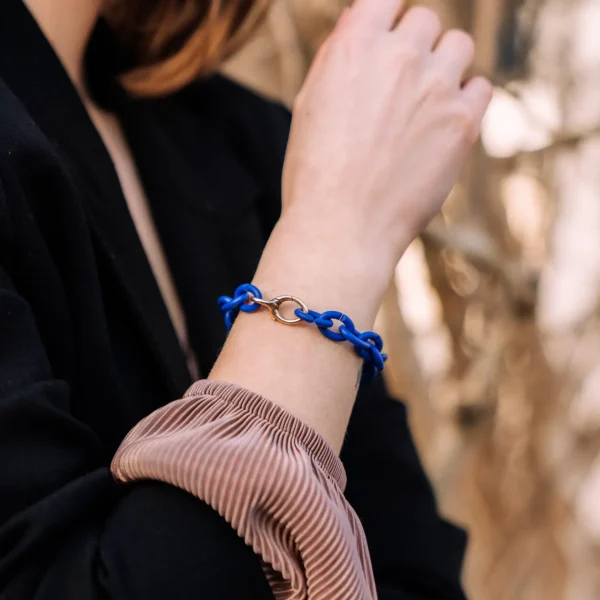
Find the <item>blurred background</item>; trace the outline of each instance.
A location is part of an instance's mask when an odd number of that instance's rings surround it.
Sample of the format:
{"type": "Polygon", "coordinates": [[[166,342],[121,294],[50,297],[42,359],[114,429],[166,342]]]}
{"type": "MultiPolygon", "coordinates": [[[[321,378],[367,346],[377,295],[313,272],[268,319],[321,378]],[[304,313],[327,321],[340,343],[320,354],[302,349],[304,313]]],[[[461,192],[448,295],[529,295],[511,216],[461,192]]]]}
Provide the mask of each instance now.
{"type": "MultiPolygon", "coordinates": [[[[600,0],[430,0],[419,2],[437,9],[448,27],[466,28],[474,35],[478,50],[475,72],[489,76],[496,85],[495,98],[484,123],[482,141],[441,215],[404,256],[379,318],[390,354],[388,377],[392,391],[409,405],[413,432],[424,463],[435,486],[442,513],[469,529],[471,539],[464,578],[471,600],[598,600],[600,596],[600,0]]],[[[241,81],[290,105],[300,87],[317,48],[333,26],[345,0],[274,0],[270,17],[258,35],[226,68],[241,81]]]]}

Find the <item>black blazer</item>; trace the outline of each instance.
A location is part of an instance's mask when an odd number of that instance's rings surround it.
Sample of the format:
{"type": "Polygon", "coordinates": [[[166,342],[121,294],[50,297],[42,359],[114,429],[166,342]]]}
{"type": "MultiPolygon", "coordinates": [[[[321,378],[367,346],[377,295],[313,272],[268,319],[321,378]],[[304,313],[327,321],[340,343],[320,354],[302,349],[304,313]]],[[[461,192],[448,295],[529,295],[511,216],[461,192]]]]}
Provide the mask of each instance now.
{"type": "MultiPolygon", "coordinates": [[[[139,419],[182,394],[191,382],[178,342],[133,224],[111,160],[60,63],[20,0],[2,0],[0,7],[0,599],[39,600],[267,599],[272,597],[257,558],[212,508],[182,491],[156,481],[119,487],[111,478],[108,464],[122,438],[139,419]]],[[[88,69],[91,87],[99,101],[119,115],[134,154],[188,320],[190,337],[204,374],[208,373],[226,334],[216,303],[218,296],[251,279],[267,237],[279,214],[281,169],[290,121],[288,111],[219,76],[195,84],[169,98],[133,101],[115,84],[114,71],[120,60],[100,26],[91,44],[88,69]]],[[[432,493],[411,441],[403,406],[388,397],[382,381],[360,392],[342,456],[348,475],[347,496],[361,518],[369,541],[381,599],[463,599],[459,578],[465,535],[438,518],[432,493]]]]}

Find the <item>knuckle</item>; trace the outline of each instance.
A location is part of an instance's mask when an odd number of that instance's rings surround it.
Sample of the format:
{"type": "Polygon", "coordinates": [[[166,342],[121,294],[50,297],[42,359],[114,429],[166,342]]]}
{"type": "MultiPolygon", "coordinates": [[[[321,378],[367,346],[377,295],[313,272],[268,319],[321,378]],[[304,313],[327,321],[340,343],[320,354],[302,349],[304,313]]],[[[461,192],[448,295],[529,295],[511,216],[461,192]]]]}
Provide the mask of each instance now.
{"type": "Polygon", "coordinates": [[[416,47],[406,43],[401,43],[396,46],[396,54],[394,58],[399,61],[399,64],[403,64],[406,66],[415,66],[421,63],[422,59],[421,53],[419,51],[416,47]]]}
{"type": "Polygon", "coordinates": [[[473,112],[468,105],[461,102],[454,105],[451,111],[451,118],[456,128],[462,136],[468,138],[470,137],[475,126],[475,118],[473,112]]]}
{"type": "Polygon", "coordinates": [[[492,99],[494,92],[494,87],[490,80],[484,77],[477,77],[476,79],[478,83],[480,91],[480,95],[483,100],[488,102],[492,99]]]}
{"type": "Polygon", "coordinates": [[[414,6],[407,11],[406,15],[407,19],[409,17],[412,21],[421,25],[422,24],[428,26],[428,28],[440,30],[442,29],[442,22],[440,17],[437,12],[430,8],[423,6],[414,6]]]}
{"type": "Polygon", "coordinates": [[[447,73],[440,69],[431,72],[428,82],[428,89],[431,94],[438,96],[448,96],[454,89],[454,83],[447,73]]]}
{"type": "Polygon", "coordinates": [[[374,40],[370,31],[359,27],[355,27],[351,24],[349,24],[346,30],[340,32],[339,36],[336,40],[336,48],[341,51],[359,55],[363,55],[371,50],[374,40]]]}
{"type": "Polygon", "coordinates": [[[451,39],[455,48],[465,54],[473,57],[475,53],[475,43],[473,37],[465,31],[456,29],[448,32],[446,36],[451,39]]]}

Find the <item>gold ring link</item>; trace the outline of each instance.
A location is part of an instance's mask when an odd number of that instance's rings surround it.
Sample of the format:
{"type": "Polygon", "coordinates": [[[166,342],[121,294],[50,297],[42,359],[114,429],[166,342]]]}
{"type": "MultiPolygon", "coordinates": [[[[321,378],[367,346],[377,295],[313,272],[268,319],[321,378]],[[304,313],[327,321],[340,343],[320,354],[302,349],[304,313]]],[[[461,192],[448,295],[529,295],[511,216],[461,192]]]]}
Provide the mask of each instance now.
{"type": "Polygon", "coordinates": [[[303,320],[297,317],[290,319],[283,316],[280,311],[281,306],[286,303],[295,303],[303,312],[308,314],[309,310],[306,304],[297,297],[289,295],[283,295],[270,300],[259,299],[253,296],[249,299],[252,302],[269,309],[274,319],[283,324],[290,325],[295,325],[301,323],[303,320]]]}

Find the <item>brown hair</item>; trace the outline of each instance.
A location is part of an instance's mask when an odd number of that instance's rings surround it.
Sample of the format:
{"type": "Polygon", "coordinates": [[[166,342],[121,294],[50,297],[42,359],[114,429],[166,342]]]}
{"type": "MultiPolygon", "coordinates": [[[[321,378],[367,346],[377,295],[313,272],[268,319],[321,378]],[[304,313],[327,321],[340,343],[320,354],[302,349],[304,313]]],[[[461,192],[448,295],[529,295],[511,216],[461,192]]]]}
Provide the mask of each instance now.
{"type": "Polygon", "coordinates": [[[112,0],[104,13],[108,23],[135,59],[135,66],[122,76],[123,83],[130,92],[142,96],[155,96],[164,95],[177,90],[199,77],[213,71],[244,42],[255,29],[271,0],[112,0]]]}

